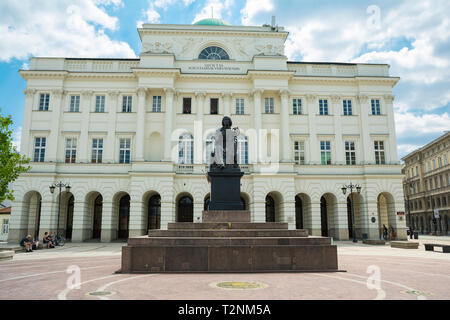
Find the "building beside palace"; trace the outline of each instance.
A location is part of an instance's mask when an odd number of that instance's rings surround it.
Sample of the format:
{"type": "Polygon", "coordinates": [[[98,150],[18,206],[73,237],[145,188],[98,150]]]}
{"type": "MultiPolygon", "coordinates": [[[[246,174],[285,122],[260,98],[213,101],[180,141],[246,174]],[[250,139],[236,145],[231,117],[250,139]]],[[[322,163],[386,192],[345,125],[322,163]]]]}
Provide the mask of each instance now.
{"type": "Polygon", "coordinates": [[[447,131],[445,134],[419,149],[414,151],[401,159],[405,162],[403,183],[406,207],[408,212],[407,222],[410,227],[423,234],[450,235],[450,167],[449,163],[450,153],[450,131],[447,131]]]}
{"type": "Polygon", "coordinates": [[[30,69],[19,71],[26,82],[21,151],[32,159],[32,170],[16,180],[9,241],[17,241],[24,235],[57,230],[59,190],[50,193],[49,184],[60,181],[71,184],[70,192],[63,191],[61,198],[60,231],[75,242],[96,238],[107,241],[141,235],[154,228],[166,229],[170,221],[201,221],[202,212],[209,200],[209,187],[205,175],[214,132],[220,126],[223,115],[229,115],[241,132],[238,141],[239,162],[246,173],[242,180],[242,206],[250,210],[254,222],[273,221],[288,222],[290,228],[305,228],[313,235],[326,235],[343,240],[352,236],[352,220],[359,238],[379,239],[382,225],[393,226],[399,239],[406,238],[404,217],[396,213],[404,211],[401,166],[398,159],[394,121],[392,89],[400,79],[389,75],[389,64],[368,64],[288,61],[283,51],[288,34],[282,27],[231,26],[218,19],[205,19],[193,25],[171,25],[145,24],[138,30],[143,48],[137,59],[31,58],[30,69]],[[352,182],[362,186],[361,194],[343,195],[341,187],[352,182]],[[350,210],[353,199],[354,218],[350,210]]]}

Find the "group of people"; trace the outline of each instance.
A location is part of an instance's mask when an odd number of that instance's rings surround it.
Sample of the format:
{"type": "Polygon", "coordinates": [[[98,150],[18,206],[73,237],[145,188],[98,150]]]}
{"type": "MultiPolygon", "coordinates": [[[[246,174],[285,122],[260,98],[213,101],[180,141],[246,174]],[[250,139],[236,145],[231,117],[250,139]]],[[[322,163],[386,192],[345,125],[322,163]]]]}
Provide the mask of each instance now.
{"type": "Polygon", "coordinates": [[[382,236],[384,240],[390,240],[394,239],[396,235],[394,229],[390,224],[389,229],[388,231],[388,229],[383,223],[383,232],[382,236]]]}
{"type": "MultiPolygon", "coordinates": [[[[24,247],[27,253],[29,252],[33,252],[33,250],[37,250],[39,247],[39,238],[37,235],[33,240],[31,236],[31,235],[26,235],[21,241],[20,245],[24,247]]],[[[55,247],[55,243],[52,232],[49,233],[45,231],[43,239],[43,244],[49,248],[53,248],[55,247]]]]}

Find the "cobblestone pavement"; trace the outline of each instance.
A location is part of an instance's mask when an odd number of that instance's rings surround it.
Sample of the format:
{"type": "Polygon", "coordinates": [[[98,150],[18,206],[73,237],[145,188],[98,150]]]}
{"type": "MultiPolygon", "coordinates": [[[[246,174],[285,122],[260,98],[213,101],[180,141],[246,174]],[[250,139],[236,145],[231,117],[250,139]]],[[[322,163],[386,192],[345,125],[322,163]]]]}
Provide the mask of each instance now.
{"type": "Polygon", "coordinates": [[[292,299],[450,299],[450,254],[425,251],[423,244],[433,242],[450,244],[450,237],[419,236],[419,249],[399,249],[388,246],[373,246],[349,242],[337,242],[339,259],[339,269],[347,271],[332,273],[291,273],[199,274],[114,274],[120,268],[121,248],[125,243],[69,243],[62,247],[37,251],[30,253],[17,253],[12,260],[0,261],[0,299],[63,299],[87,299],[91,300],[106,299],[192,299],[197,300],[224,299],[259,299],[263,300],[292,299]],[[220,288],[215,284],[228,281],[234,282],[239,286],[243,281],[253,284],[245,289],[220,288]],[[70,271],[79,268],[81,285],[78,289],[70,287],[76,274],[70,271]],[[251,288],[255,283],[260,285],[259,289],[251,288]]]}

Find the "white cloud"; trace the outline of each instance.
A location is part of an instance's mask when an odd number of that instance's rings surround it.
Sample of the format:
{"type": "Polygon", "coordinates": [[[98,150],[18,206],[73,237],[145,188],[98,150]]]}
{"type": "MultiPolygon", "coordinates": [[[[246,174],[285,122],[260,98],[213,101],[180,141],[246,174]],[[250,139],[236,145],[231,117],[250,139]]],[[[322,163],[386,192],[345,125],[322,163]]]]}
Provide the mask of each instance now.
{"type": "Polygon", "coordinates": [[[208,0],[203,7],[199,13],[197,13],[193,21],[193,23],[206,18],[211,18],[213,12],[214,18],[226,19],[226,17],[230,17],[232,13],[230,9],[234,2],[233,0],[208,0]]]}
{"type": "Polygon", "coordinates": [[[17,151],[20,151],[21,141],[21,139],[22,127],[15,128],[17,129],[13,131],[12,141],[12,145],[16,147],[17,151]]]}
{"type": "Polygon", "coordinates": [[[254,19],[256,15],[262,12],[269,12],[273,10],[274,8],[274,4],[273,4],[272,0],[247,0],[245,5],[243,9],[241,10],[241,14],[242,16],[241,21],[243,25],[257,25],[257,24],[254,19]]]}
{"type": "Polygon", "coordinates": [[[450,130],[450,118],[449,113],[446,112],[442,114],[431,114],[417,115],[410,113],[395,113],[396,128],[396,132],[398,137],[405,137],[409,135],[418,133],[423,134],[438,133],[442,133],[445,131],[450,130]]]}
{"type": "Polygon", "coordinates": [[[30,56],[96,57],[135,57],[135,54],[127,43],[113,40],[105,34],[105,30],[117,31],[119,27],[118,18],[108,15],[102,6],[112,5],[119,6],[123,3],[118,0],[85,0],[61,1],[41,0],[37,6],[34,0],[24,0],[20,1],[4,1],[0,2],[0,52],[0,61],[8,61],[13,58],[26,59],[30,56]]]}

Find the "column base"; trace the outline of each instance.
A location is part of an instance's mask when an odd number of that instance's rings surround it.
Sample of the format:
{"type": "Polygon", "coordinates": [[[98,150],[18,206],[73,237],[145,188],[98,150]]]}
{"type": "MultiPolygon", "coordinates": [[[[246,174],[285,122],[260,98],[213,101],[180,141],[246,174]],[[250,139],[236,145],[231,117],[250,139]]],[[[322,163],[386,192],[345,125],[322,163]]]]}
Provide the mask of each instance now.
{"type": "Polygon", "coordinates": [[[73,229],[72,234],[72,242],[81,242],[92,238],[92,230],[88,229],[73,229]]]}
{"type": "Polygon", "coordinates": [[[118,235],[118,231],[117,230],[107,229],[102,229],[101,232],[101,242],[111,242],[112,240],[116,240],[118,235]]]}

